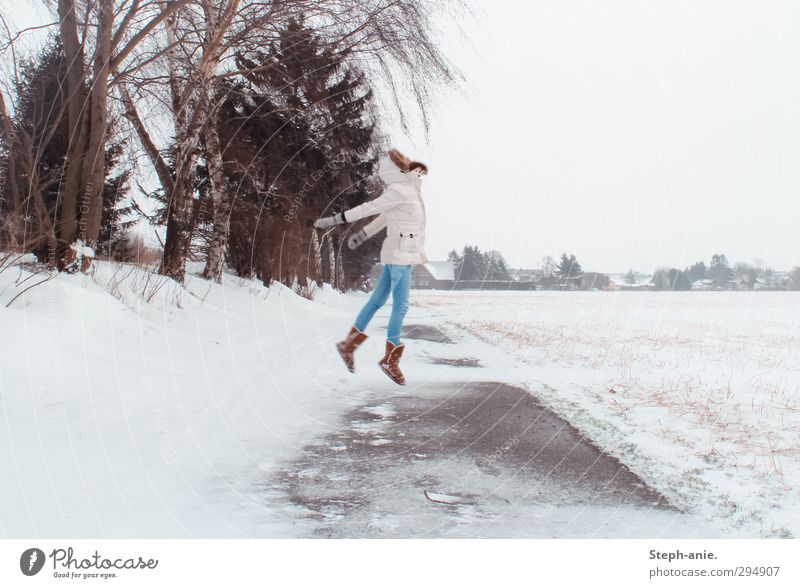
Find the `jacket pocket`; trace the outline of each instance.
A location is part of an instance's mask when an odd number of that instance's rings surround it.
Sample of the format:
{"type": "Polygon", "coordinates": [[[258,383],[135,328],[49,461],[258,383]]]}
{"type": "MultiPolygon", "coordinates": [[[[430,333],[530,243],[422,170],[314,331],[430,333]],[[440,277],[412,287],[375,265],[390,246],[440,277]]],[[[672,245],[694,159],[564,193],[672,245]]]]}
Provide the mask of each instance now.
{"type": "Polygon", "coordinates": [[[403,253],[417,253],[419,250],[419,242],[420,238],[419,234],[401,232],[399,238],[399,250],[403,253]]]}

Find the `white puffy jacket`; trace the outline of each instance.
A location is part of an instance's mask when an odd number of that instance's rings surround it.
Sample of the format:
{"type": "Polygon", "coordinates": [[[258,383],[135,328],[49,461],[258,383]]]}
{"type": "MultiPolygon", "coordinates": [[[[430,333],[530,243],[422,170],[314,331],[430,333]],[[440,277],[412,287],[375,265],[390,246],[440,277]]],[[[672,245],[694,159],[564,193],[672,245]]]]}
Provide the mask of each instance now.
{"type": "Polygon", "coordinates": [[[364,227],[367,236],[371,237],[386,226],[387,236],[381,248],[380,261],[384,264],[414,265],[428,262],[424,249],[426,221],[426,213],[420,190],[421,180],[415,173],[404,173],[386,156],[379,163],[379,175],[387,185],[386,190],[379,197],[346,211],[344,215],[346,222],[352,222],[375,215],[379,215],[364,227]]]}

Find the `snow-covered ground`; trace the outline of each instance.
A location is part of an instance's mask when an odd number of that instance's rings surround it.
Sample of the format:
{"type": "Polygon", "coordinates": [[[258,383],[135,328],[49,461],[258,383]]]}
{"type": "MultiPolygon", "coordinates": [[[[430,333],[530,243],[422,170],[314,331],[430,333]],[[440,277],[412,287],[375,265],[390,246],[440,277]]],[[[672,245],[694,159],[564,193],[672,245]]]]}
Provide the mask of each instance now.
{"type": "MultiPolygon", "coordinates": [[[[270,289],[226,274],[221,286],[190,275],[185,288],[133,266],[99,262],[95,276],[59,274],[8,303],[24,289],[48,276],[13,267],[0,273],[0,461],[0,535],[7,537],[297,537],[294,521],[259,490],[271,473],[297,457],[309,442],[335,432],[344,413],[397,389],[373,366],[350,376],[331,352],[333,342],[344,334],[366,295],[317,290],[311,302],[278,285],[270,289]]],[[[522,385],[674,502],[709,520],[709,528],[729,530],[731,536],[800,536],[800,462],[800,349],[796,310],[800,296],[787,293],[459,293],[413,291],[409,320],[439,325],[458,345],[449,347],[454,358],[477,358],[484,368],[473,370],[422,362],[429,349],[423,342],[411,344],[403,363],[411,381],[403,393],[413,394],[416,386],[475,378],[522,385]]],[[[379,330],[390,310],[382,309],[359,357],[378,359],[383,343],[379,330]]]]}
{"type": "Polygon", "coordinates": [[[42,278],[13,268],[0,274],[0,444],[0,534],[9,537],[272,536],[288,533],[263,505],[248,499],[251,478],[297,451],[312,433],[328,427],[353,398],[331,392],[321,380],[332,337],[347,328],[341,311],[304,299],[282,287],[263,288],[260,284],[227,276],[223,287],[191,276],[185,288],[131,266],[100,263],[94,277],[62,274],[34,288],[5,307],[19,291],[42,278]]]}
{"type": "Polygon", "coordinates": [[[434,292],[414,295],[413,301],[453,327],[467,355],[484,358],[485,364],[507,368],[505,381],[526,386],[553,410],[573,424],[669,498],[732,531],[750,536],[800,537],[800,312],[800,294],[791,292],[532,292],[434,292]]]}

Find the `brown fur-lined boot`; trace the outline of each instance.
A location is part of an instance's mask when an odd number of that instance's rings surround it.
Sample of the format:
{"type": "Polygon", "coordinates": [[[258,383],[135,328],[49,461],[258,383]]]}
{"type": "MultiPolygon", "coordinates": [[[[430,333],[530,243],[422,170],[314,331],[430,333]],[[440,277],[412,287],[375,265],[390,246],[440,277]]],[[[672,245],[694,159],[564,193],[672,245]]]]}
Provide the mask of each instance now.
{"type": "Polygon", "coordinates": [[[354,360],[354,351],[367,339],[367,335],[356,328],[358,327],[353,326],[345,339],[337,344],[336,347],[341,357],[348,369],[351,373],[355,371],[354,360]]]}
{"type": "Polygon", "coordinates": [[[405,379],[399,367],[399,362],[405,348],[405,344],[395,345],[387,339],[386,344],[386,351],[384,356],[380,361],[378,365],[387,375],[391,379],[396,383],[400,385],[405,385],[405,379]]]}

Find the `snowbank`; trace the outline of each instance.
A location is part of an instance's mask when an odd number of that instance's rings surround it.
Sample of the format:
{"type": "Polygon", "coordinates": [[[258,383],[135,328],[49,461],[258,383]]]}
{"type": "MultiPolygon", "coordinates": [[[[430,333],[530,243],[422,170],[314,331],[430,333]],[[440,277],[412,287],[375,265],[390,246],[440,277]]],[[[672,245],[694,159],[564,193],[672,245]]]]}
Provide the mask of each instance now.
{"type": "Polygon", "coordinates": [[[333,392],[326,378],[337,366],[331,363],[332,340],[347,329],[349,317],[329,305],[313,303],[280,286],[267,289],[259,282],[239,279],[227,274],[220,286],[190,275],[185,287],[134,266],[99,262],[94,275],[56,274],[7,304],[26,287],[49,277],[16,267],[0,273],[0,320],[4,334],[0,347],[0,465],[5,477],[0,489],[0,533],[5,536],[76,537],[225,537],[290,535],[289,523],[270,514],[269,506],[259,499],[257,482],[273,465],[294,452],[313,431],[326,428],[355,397],[333,392]]]}

